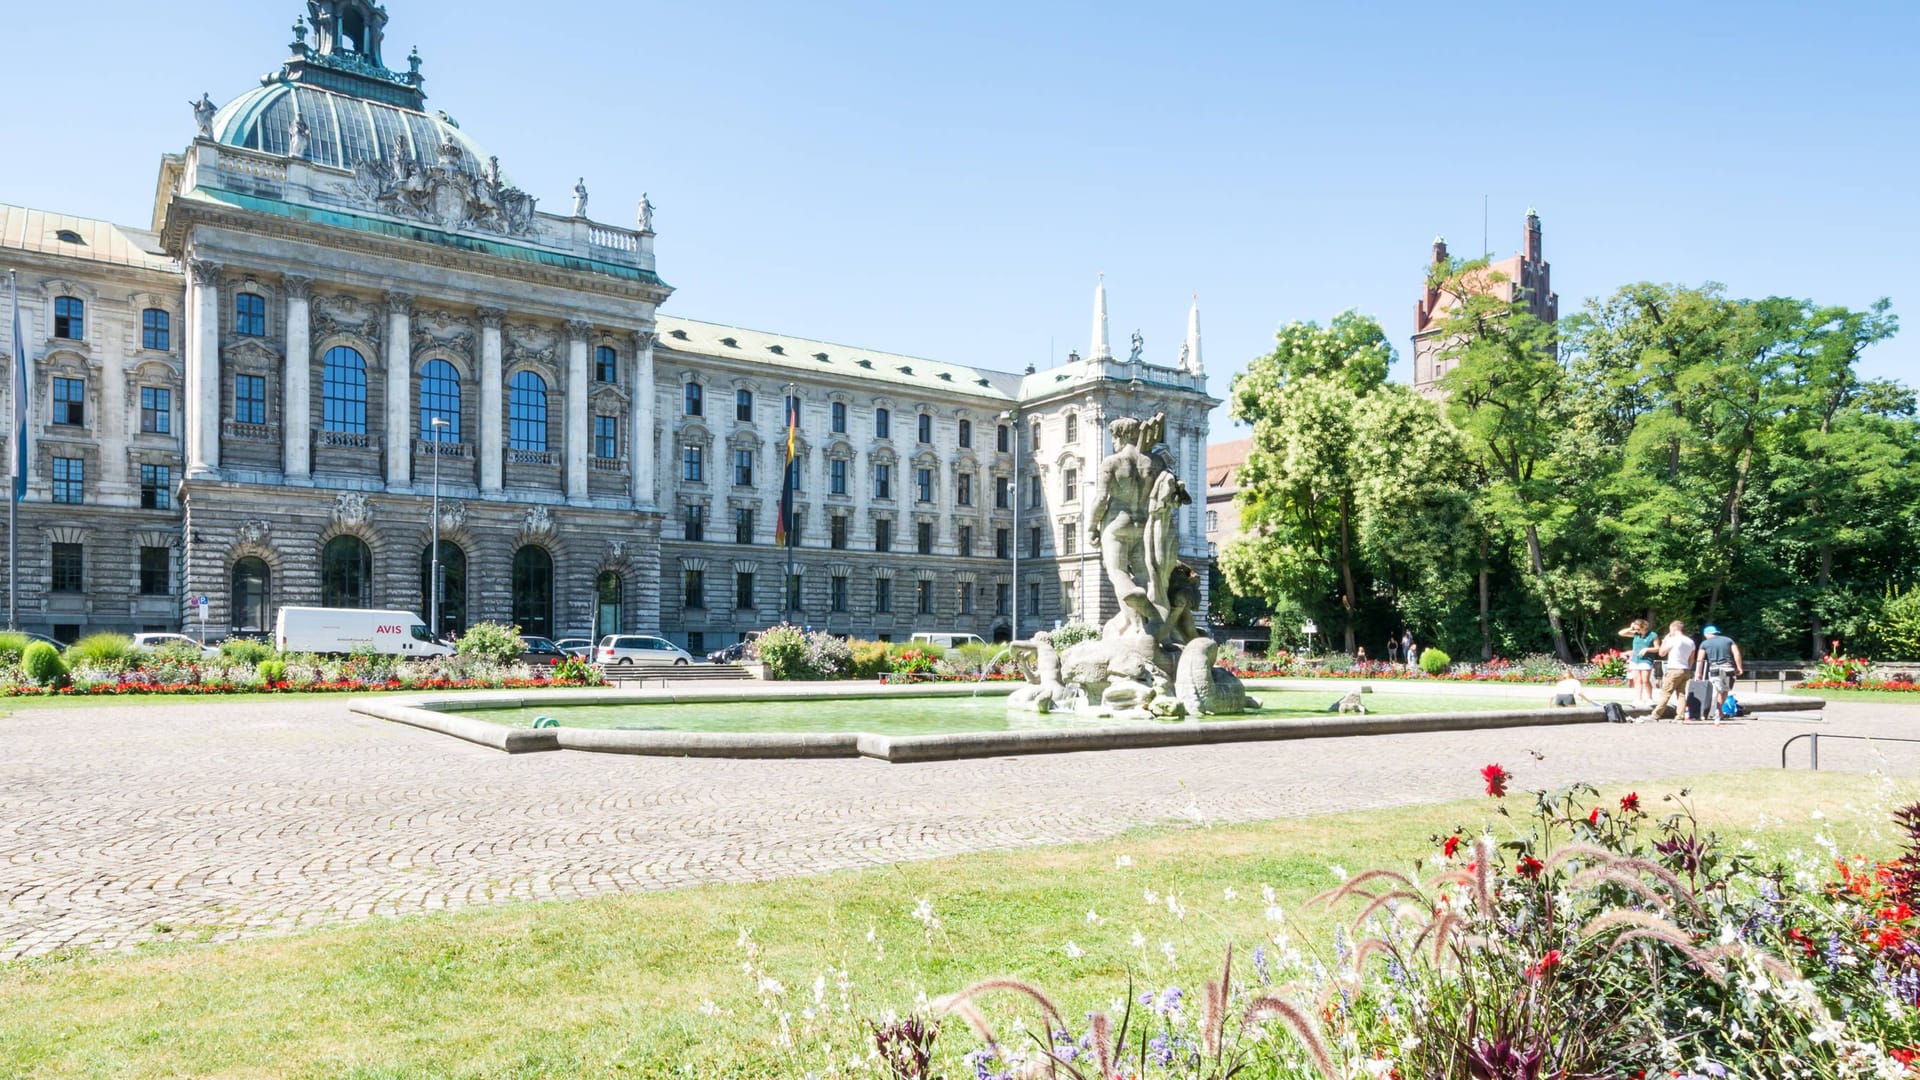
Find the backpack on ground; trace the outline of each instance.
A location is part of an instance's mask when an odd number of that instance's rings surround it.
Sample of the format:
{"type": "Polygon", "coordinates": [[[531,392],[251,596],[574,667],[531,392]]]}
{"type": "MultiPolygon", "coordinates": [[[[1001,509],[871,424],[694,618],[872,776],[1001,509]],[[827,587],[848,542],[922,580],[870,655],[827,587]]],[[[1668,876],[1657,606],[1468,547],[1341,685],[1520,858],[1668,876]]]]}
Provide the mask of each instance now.
{"type": "Polygon", "coordinates": [[[1627,723],[1627,718],[1624,708],[1617,702],[1606,702],[1602,706],[1605,721],[1609,723],[1627,723]]]}
{"type": "Polygon", "coordinates": [[[1734,695],[1730,693],[1724,698],[1720,710],[1723,718],[1735,718],[1744,714],[1744,710],[1734,695]]]}

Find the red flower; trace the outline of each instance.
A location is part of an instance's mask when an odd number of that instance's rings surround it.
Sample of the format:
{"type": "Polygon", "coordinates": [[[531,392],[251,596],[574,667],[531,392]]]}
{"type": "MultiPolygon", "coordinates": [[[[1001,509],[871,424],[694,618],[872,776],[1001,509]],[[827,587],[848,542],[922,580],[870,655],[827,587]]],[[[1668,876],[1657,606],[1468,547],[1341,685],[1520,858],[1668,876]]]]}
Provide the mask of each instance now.
{"type": "Polygon", "coordinates": [[[1622,811],[1630,813],[1638,811],[1640,807],[1638,795],[1634,792],[1630,792],[1620,799],[1619,804],[1622,811]]]}
{"type": "Polygon", "coordinates": [[[1550,950],[1541,957],[1539,961],[1527,969],[1526,976],[1530,979],[1538,979],[1559,965],[1561,958],[1560,950],[1550,950]]]}
{"type": "Polygon", "coordinates": [[[1787,936],[1790,942],[1801,948],[1808,957],[1813,956],[1816,951],[1816,945],[1810,936],[1798,928],[1790,928],[1787,932],[1787,936]]]}
{"type": "Polygon", "coordinates": [[[1516,870],[1519,875],[1530,880],[1538,880],[1543,870],[1543,862],[1531,856],[1525,856],[1520,859],[1516,866],[1516,870]]]}
{"type": "Polygon", "coordinates": [[[1887,1056],[1904,1065],[1913,1066],[1920,1062],[1920,1047],[1909,1046],[1890,1049],[1887,1056]]]}
{"type": "Polygon", "coordinates": [[[1461,841],[1461,837],[1457,834],[1448,836],[1443,842],[1442,847],[1443,854],[1449,858],[1453,857],[1461,841]]]}
{"type": "Polygon", "coordinates": [[[1601,808],[1596,806],[1591,809],[1587,819],[1590,825],[1598,826],[1602,812],[1601,808]]]}
{"type": "Polygon", "coordinates": [[[1492,797],[1503,797],[1506,793],[1506,786],[1511,777],[1498,763],[1486,765],[1480,772],[1486,784],[1487,794],[1492,797]]]}

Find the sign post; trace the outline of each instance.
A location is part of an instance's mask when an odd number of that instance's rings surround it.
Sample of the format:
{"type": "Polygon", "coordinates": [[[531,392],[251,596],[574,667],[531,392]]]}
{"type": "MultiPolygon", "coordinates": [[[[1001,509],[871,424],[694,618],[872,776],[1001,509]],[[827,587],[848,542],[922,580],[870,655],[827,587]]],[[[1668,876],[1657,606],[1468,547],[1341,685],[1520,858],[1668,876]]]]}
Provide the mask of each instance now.
{"type": "Polygon", "coordinates": [[[1311,658],[1313,646],[1313,638],[1317,631],[1317,627],[1314,621],[1309,618],[1302,627],[1302,631],[1307,635],[1307,655],[1311,658]]]}
{"type": "Polygon", "coordinates": [[[200,644],[204,650],[206,643],[206,631],[210,600],[207,595],[201,594],[191,600],[197,610],[200,634],[200,644]]]}

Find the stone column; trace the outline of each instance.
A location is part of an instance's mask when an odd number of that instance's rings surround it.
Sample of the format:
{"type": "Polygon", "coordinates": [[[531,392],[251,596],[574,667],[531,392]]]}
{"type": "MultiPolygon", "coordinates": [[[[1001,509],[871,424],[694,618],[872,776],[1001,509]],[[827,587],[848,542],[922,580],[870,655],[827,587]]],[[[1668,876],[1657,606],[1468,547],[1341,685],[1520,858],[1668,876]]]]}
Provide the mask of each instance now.
{"type": "Polygon", "coordinates": [[[857,541],[865,541],[865,546],[871,546],[870,502],[872,497],[871,449],[856,447],[855,454],[849,465],[849,483],[853,488],[855,503],[855,511],[849,525],[849,546],[854,547],[857,541]]]}
{"type": "Polygon", "coordinates": [[[565,440],[565,493],[570,501],[585,501],[588,497],[589,405],[588,337],[592,329],[591,324],[578,320],[570,320],[565,324],[568,336],[567,381],[565,404],[566,435],[565,440]]]}
{"type": "Polygon", "coordinates": [[[634,374],[630,381],[631,391],[629,454],[630,463],[631,495],[636,508],[647,509],[656,505],[655,480],[656,459],[654,447],[655,405],[654,330],[643,330],[634,332],[634,374]]]}
{"type": "Polygon", "coordinates": [[[386,482],[389,488],[411,486],[412,429],[411,419],[411,312],[414,296],[398,291],[386,294],[389,317],[386,356],[386,417],[384,437],[387,450],[386,482]]]}
{"type": "Polygon", "coordinates": [[[189,476],[203,476],[218,469],[220,445],[219,279],[223,269],[220,264],[201,259],[189,259],[190,280],[188,304],[185,366],[187,383],[187,470],[189,476]]]}
{"type": "Polygon", "coordinates": [[[286,477],[303,479],[310,476],[312,419],[311,414],[311,334],[310,305],[312,278],[298,275],[287,275],[282,279],[287,298],[285,324],[285,354],[281,416],[283,443],[283,473],[286,477]]]}
{"type": "Polygon", "coordinates": [[[498,308],[480,307],[477,312],[481,326],[480,368],[478,376],[478,443],[480,488],[484,494],[499,494],[503,486],[503,404],[502,321],[505,313],[498,308]]]}

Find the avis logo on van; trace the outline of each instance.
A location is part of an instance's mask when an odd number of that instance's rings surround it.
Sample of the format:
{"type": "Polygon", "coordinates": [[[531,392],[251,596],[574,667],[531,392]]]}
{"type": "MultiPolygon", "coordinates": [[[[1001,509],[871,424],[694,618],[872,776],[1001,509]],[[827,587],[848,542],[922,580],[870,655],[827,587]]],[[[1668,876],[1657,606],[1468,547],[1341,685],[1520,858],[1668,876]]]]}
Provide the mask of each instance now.
{"type": "Polygon", "coordinates": [[[400,634],[405,633],[406,628],[398,625],[379,625],[375,627],[375,634],[400,634]]]}

